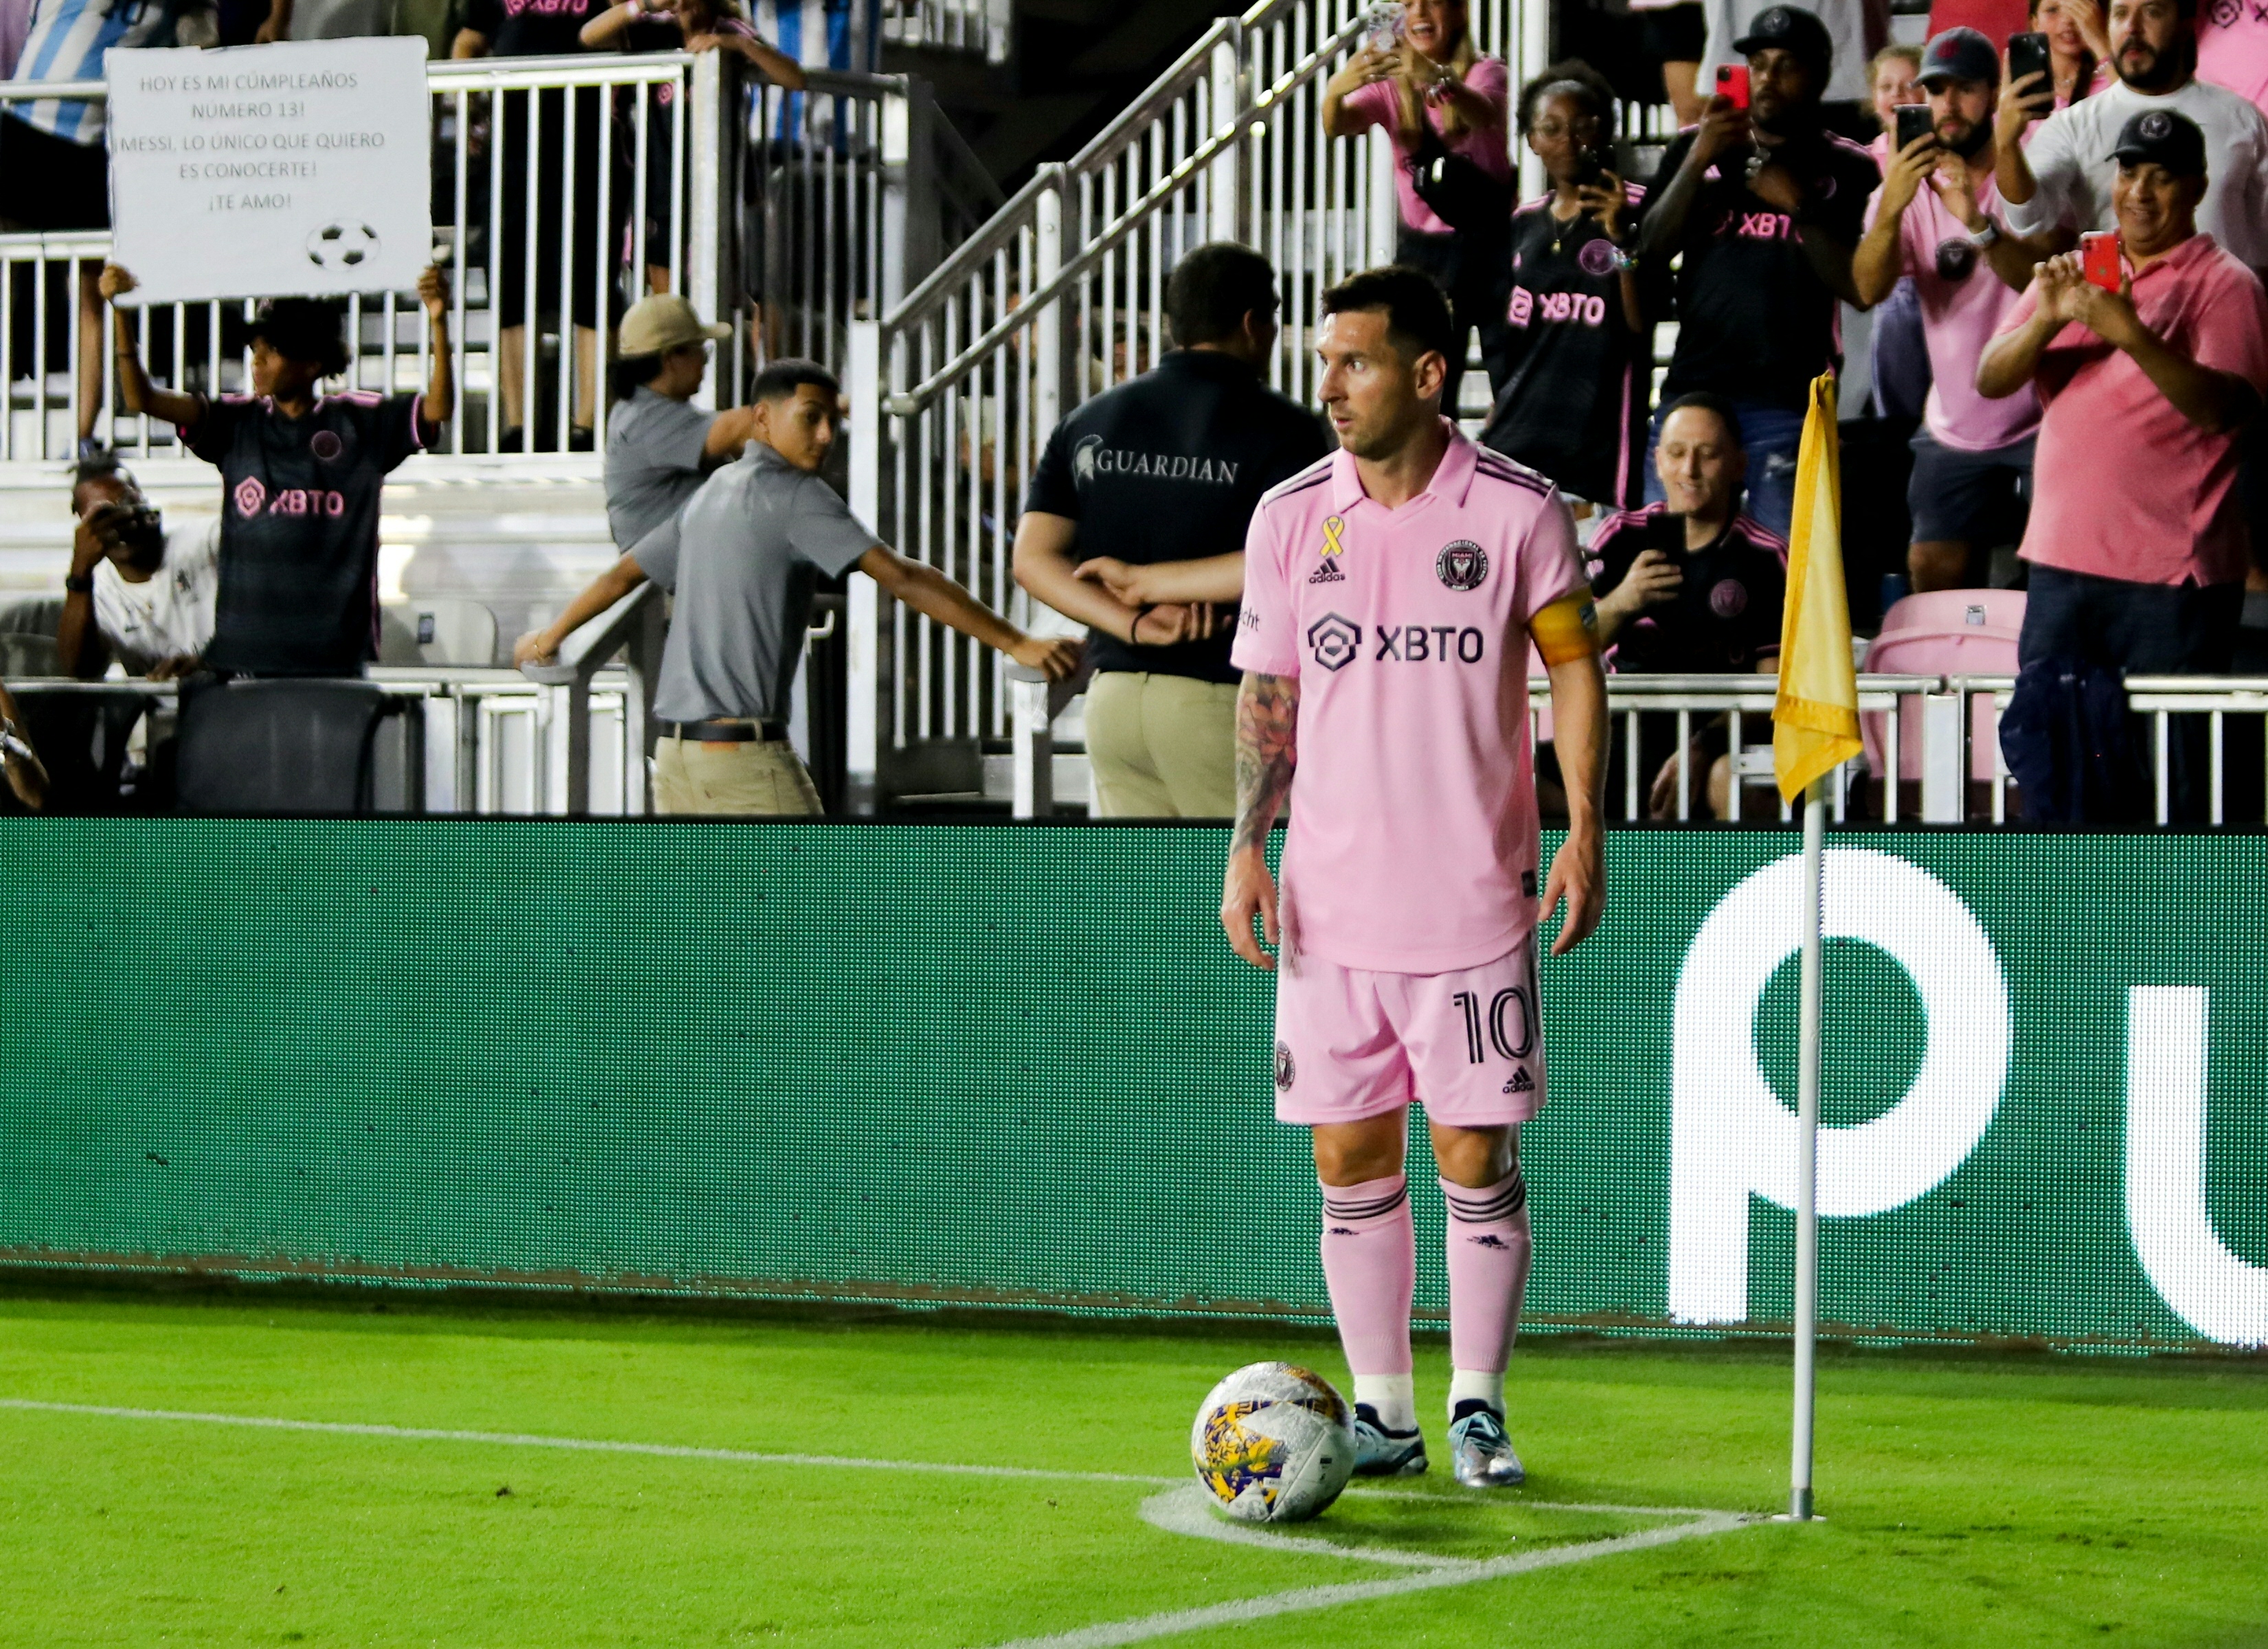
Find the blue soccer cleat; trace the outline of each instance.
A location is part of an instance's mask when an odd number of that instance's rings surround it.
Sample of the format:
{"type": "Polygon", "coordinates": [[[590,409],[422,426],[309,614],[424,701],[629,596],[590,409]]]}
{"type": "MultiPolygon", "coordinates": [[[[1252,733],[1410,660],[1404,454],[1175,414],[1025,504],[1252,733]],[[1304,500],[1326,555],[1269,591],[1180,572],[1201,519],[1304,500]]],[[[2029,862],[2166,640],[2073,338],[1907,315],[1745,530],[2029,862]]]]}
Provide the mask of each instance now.
{"type": "Polygon", "coordinates": [[[1477,1490],[1521,1486],[1525,1481],[1525,1470],[1506,1432],[1503,1417],[1482,1402],[1469,1400],[1461,1403],[1449,1431],[1455,1481],[1462,1486],[1477,1490]]]}
{"type": "Polygon", "coordinates": [[[1429,1463],[1421,1431],[1414,1428],[1405,1432],[1390,1431],[1383,1425],[1373,1406],[1359,1402],[1356,1405],[1353,1428],[1356,1442],[1354,1475],[1363,1476],[1414,1476],[1425,1474],[1429,1463]]]}

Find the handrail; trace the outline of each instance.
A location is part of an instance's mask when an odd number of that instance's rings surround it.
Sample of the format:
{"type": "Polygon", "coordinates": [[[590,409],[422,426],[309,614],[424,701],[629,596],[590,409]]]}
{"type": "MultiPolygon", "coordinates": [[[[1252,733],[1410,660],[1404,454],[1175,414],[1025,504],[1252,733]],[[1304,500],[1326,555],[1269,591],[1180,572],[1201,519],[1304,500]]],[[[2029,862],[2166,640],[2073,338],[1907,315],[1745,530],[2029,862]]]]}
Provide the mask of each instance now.
{"type": "MultiPolygon", "coordinates": [[[[1267,26],[1303,0],[1261,0],[1241,15],[1217,18],[1181,56],[1053,175],[1077,175],[1113,161],[1145,134],[1160,109],[1209,75],[1211,55],[1219,45],[1267,26]]],[[[983,232],[961,245],[881,319],[885,334],[899,331],[935,307],[947,291],[974,276],[1015,232],[1027,225],[1029,210],[1055,182],[1044,170],[1009,196],[983,232]]],[[[1359,17],[1331,38],[1359,33],[1363,26],[1359,17]]]]}
{"type": "Polygon", "coordinates": [[[519,666],[520,674],[531,681],[548,686],[564,685],[585,681],[633,636],[645,604],[659,598],[656,585],[645,580],[571,632],[562,643],[553,664],[529,663],[519,666]]]}
{"type": "MultiPolygon", "coordinates": [[[[981,364],[1003,341],[1037,321],[1048,306],[1086,277],[1099,262],[1192,182],[1194,177],[1278,113],[1288,99],[1368,25],[1359,16],[1323,40],[1307,55],[1156,182],[1017,306],[919,385],[885,398],[884,409],[897,416],[912,416],[981,364]]],[[[886,331],[895,330],[911,298],[883,323],[886,331]]],[[[1052,185],[1054,179],[1040,176],[1027,189],[1052,185]]],[[[997,247],[999,235],[982,237],[997,247]]]]}

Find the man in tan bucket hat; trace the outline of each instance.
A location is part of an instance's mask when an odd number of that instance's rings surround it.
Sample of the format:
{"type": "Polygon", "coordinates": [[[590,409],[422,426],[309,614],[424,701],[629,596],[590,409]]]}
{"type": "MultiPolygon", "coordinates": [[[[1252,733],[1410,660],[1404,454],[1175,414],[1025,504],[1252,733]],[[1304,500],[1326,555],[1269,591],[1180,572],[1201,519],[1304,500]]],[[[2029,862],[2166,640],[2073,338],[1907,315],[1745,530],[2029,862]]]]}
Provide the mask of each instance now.
{"type": "Polygon", "coordinates": [[[622,317],[611,376],[611,397],[604,475],[610,531],[618,548],[627,551],[653,528],[674,516],[711,470],[737,456],[751,435],[755,409],[749,406],[716,414],[690,404],[705,375],[711,344],[733,335],[729,324],[703,324],[690,302],[678,295],[652,295],[639,301],[622,317]]]}

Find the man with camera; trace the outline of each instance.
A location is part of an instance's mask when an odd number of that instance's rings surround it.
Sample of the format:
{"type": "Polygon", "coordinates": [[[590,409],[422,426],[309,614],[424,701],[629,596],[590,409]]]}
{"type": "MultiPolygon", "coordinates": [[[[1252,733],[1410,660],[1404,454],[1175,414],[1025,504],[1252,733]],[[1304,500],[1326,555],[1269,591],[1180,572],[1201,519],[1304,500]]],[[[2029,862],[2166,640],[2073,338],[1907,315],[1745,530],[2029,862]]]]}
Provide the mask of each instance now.
{"type": "MultiPolygon", "coordinates": [[[[1796,460],[1811,380],[1840,361],[1837,300],[1856,298],[1850,268],[1867,198],[1880,178],[1866,150],[1825,129],[1819,107],[1834,59],[1828,31],[1810,11],[1775,4],[1735,42],[1748,63],[1709,104],[1701,125],[1672,144],[1643,205],[1640,258],[1656,272],[1682,257],[1675,282],[1680,335],[1661,393],[1666,401],[1698,391],[1722,396],[1733,408],[1749,460],[1749,512],[1776,534],[1786,532],[1792,513],[1796,460]]],[[[1657,481],[1648,479],[1647,499],[1662,497],[1657,481]]]]}
{"type": "MultiPolygon", "coordinates": [[[[2043,407],[2035,465],[2038,485],[2021,553],[2031,569],[2019,656],[2025,665],[2050,658],[2135,674],[2228,673],[2241,615],[2250,537],[2238,486],[2239,431],[2258,414],[2268,380],[2268,295],[2246,265],[2197,227],[2198,209],[2208,188],[2205,136],[2181,114],[2151,107],[2129,119],[2115,144],[2117,237],[2044,261],[1977,365],[1977,387],[1987,398],[2036,394],[2043,407]]],[[[2205,797],[2200,753],[2178,737],[2172,750],[2176,816],[2198,817],[2205,797]]]]}
{"type": "Polygon", "coordinates": [[[2023,397],[1989,401],[1976,390],[1976,364],[2052,245],[2007,232],[1995,188],[1991,136],[2000,60],[1990,40],[1976,30],[1956,26],[1929,41],[1918,76],[1928,102],[1900,108],[1885,180],[1868,204],[1868,231],[1854,254],[1852,276],[1862,306],[1871,307],[1887,299],[1901,276],[1914,279],[1932,372],[1908,494],[1913,531],[1907,558],[1913,587],[1920,592],[1984,584],[1977,555],[2020,535],[2039,415],[2036,404],[2023,397]]]}
{"type": "Polygon", "coordinates": [[[183,674],[195,665],[213,633],[218,583],[219,526],[217,517],[170,529],[144,497],[134,476],[107,452],[84,459],[74,471],[73,507],[77,519],[63,608],[56,636],[59,668],[85,681],[100,677],[114,657],[130,672],[161,679],[183,674]]]}

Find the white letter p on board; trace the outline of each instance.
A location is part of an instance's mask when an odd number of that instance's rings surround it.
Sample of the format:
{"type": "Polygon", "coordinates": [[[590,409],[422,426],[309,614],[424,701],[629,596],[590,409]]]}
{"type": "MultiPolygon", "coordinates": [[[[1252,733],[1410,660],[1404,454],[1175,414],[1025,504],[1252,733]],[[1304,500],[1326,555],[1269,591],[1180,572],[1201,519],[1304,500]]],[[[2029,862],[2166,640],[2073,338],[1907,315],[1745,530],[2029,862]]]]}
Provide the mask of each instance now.
{"type": "MultiPolygon", "coordinates": [[[[1768,981],[1801,942],[1801,856],[1791,853],[1756,871],[1732,889],[1701,925],[1682,966],[1675,996],[1668,1310],[1675,1321],[1737,1322],[1749,1317],[1749,1199],[1752,1194],[1791,1208],[1795,1201],[1798,1120],[1772,1091],[1756,1056],[1753,1022],[1768,981]]],[[[1876,945],[1909,974],[1926,1014],[1926,1049],[1910,1090],[1891,1109],[1852,1128],[1821,1128],[1817,1206],[1822,1216],[1865,1216],[1898,1208],[1940,1183],[1973,1150],[1993,1118],[2006,1079],[2010,1035],[2007,986],[1990,942],[1964,902],[1935,877],[1902,859],[1870,849],[1830,848],[1823,858],[1823,934],[1876,945]]],[[[1831,1068],[1839,1052],[1830,1044],[1823,1057],[1831,1068]]]]}

